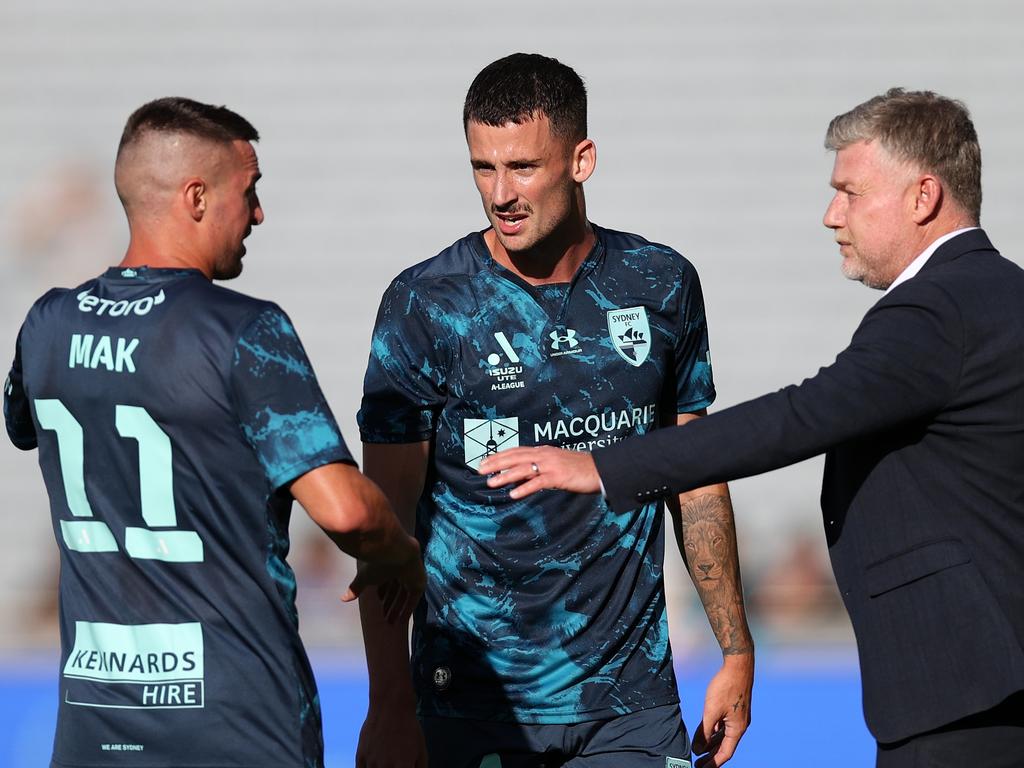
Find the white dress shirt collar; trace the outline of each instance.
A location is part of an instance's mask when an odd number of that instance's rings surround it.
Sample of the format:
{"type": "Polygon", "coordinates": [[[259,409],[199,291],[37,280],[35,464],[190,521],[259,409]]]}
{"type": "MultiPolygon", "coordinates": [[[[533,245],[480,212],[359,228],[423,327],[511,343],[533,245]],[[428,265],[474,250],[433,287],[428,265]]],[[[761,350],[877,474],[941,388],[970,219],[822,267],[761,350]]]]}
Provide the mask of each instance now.
{"type": "Polygon", "coordinates": [[[903,270],[891,284],[885,292],[886,295],[893,290],[896,286],[910,279],[916,275],[935,252],[942,244],[963,233],[980,227],[967,227],[950,232],[940,237],[934,241],[903,270]]]}

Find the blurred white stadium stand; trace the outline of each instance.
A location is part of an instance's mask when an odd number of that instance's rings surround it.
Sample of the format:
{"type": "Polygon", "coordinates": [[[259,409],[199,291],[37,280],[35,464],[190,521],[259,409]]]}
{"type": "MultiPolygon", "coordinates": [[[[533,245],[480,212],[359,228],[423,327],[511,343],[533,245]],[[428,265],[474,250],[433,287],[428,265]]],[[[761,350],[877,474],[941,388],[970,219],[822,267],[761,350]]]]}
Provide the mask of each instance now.
{"type": "MultiPolygon", "coordinates": [[[[554,55],[577,69],[590,87],[590,135],[598,142],[599,168],[587,187],[590,219],[672,245],[696,264],[704,283],[720,408],[799,380],[831,361],[877,294],[842,279],[832,238],[822,225],[831,161],[821,142],[830,117],[893,85],[931,89],[965,100],[974,115],[984,153],[984,226],[1010,258],[1024,261],[1024,240],[1019,223],[1020,133],[1024,124],[1022,10],[1018,2],[932,3],[874,0],[857,3],[783,2],[520,2],[516,4],[298,1],[281,3],[0,0],[0,360],[7,366],[21,319],[33,299],[51,285],[73,285],[121,258],[127,234],[111,182],[114,149],[127,114],[149,98],[176,94],[230,106],[250,119],[262,133],[260,194],[268,220],[249,239],[245,273],[231,287],[280,302],[296,323],[348,441],[358,448],[355,420],[369,335],[379,297],[392,275],[484,224],[469,170],[461,128],[461,103],[470,80],[487,62],[519,49],[554,55]]],[[[817,504],[821,459],[733,484],[747,591],[763,593],[756,603],[777,607],[809,580],[824,607],[814,618],[764,622],[760,641],[849,643],[848,624],[835,611],[817,504]],[[793,546],[810,537],[809,555],[793,546]]],[[[57,642],[45,612],[53,600],[55,549],[36,459],[1,441],[0,474],[6,500],[0,511],[0,652],[14,652],[57,642]]],[[[336,603],[352,565],[308,544],[315,532],[297,507],[293,527],[304,633],[312,644],[359,648],[355,610],[336,603]]],[[[676,651],[707,647],[713,641],[677,563],[670,574],[676,651]]]]}

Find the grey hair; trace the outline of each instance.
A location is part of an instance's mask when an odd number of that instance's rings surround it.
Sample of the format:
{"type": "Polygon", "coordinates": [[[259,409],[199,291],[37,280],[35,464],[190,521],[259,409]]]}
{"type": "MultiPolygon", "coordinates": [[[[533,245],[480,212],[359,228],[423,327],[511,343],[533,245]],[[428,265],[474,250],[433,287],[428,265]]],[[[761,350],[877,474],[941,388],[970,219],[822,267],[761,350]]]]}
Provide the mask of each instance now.
{"type": "Polygon", "coordinates": [[[901,88],[893,88],[832,119],[826,132],[825,148],[836,152],[856,142],[876,140],[893,157],[939,177],[950,195],[973,220],[975,224],[979,222],[982,198],[981,179],[981,153],[976,132],[967,109],[962,102],[942,96],[930,91],[907,91],[901,88]]]}

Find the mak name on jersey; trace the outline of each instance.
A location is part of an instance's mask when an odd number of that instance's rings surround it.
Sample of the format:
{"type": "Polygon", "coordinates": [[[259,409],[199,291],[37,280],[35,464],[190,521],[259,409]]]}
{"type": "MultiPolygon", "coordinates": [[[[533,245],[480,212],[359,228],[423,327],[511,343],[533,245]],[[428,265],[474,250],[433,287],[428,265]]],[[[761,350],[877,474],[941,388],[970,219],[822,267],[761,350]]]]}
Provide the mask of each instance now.
{"type": "Polygon", "coordinates": [[[113,339],[108,335],[100,335],[97,341],[93,334],[73,334],[71,338],[69,357],[69,368],[81,367],[94,369],[103,368],[109,371],[135,373],[136,367],[132,356],[140,343],[138,338],[127,339],[120,337],[113,339]]]}

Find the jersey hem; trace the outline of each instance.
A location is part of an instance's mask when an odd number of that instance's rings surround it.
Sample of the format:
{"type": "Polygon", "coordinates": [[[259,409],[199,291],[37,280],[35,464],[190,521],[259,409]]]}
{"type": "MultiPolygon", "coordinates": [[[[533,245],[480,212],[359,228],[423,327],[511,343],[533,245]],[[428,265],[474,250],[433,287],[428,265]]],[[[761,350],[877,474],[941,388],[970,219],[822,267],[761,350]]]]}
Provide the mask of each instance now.
{"type": "Polygon", "coordinates": [[[428,441],[432,439],[434,435],[433,431],[415,434],[393,435],[370,434],[360,431],[361,442],[369,444],[399,444],[416,443],[428,441]]]}
{"type": "Polygon", "coordinates": [[[527,714],[519,713],[514,718],[490,713],[454,714],[442,714],[435,711],[428,711],[421,705],[418,709],[418,717],[422,719],[428,718],[462,720],[471,720],[543,725],[548,724],[571,724],[610,719],[668,705],[681,704],[677,693],[662,699],[656,699],[645,705],[618,709],[607,707],[589,710],[566,712],[553,712],[545,714],[527,714]]]}

